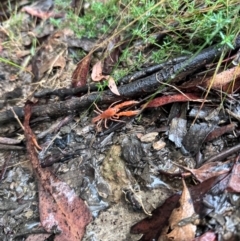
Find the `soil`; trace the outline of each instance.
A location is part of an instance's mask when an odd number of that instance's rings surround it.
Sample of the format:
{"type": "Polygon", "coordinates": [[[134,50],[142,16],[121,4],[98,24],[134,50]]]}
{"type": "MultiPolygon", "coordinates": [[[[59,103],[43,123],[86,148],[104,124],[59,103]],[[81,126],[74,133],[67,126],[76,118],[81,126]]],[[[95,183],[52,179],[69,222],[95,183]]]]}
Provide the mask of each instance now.
{"type": "MultiPolygon", "coordinates": [[[[181,121],[171,119],[172,103],[163,108],[159,107],[146,109],[139,117],[125,118],[120,127],[111,132],[112,127],[120,122],[107,121],[109,134],[103,124],[100,131],[92,122],[92,118],[96,116],[92,108],[88,108],[83,112],[72,115],[55,118],[44,117],[32,119],[31,127],[34,132],[43,151],[39,151],[39,160],[57,176],[64,181],[86,202],[90,209],[94,219],[87,227],[83,241],[103,241],[107,240],[118,241],[131,241],[140,239],[141,234],[130,234],[130,227],[146,217],[150,217],[152,212],[174,193],[182,190],[181,176],[175,177],[165,174],[161,171],[172,174],[183,172],[181,166],[192,169],[199,165],[198,156],[202,155],[200,163],[205,161],[226,149],[236,145],[238,141],[238,131],[232,131],[205,143],[201,139],[196,141],[198,134],[203,136],[212,131],[211,122],[199,118],[197,128],[188,132],[188,138],[184,143],[188,150],[182,148],[182,140],[195,119],[196,114],[190,114],[200,107],[200,103],[191,103],[187,108],[185,104],[179,104],[177,108],[186,110],[186,114],[181,121]],[[65,119],[65,123],[59,128],[49,128],[65,119]],[[198,144],[192,153],[189,147],[194,142],[198,144]],[[178,128],[182,130],[182,134],[176,133],[178,128]],[[206,130],[199,134],[196,129],[206,130]],[[187,129],[181,126],[186,124],[187,129]]],[[[60,42],[50,42],[56,40],[52,26],[47,25],[45,39],[39,47],[41,55],[36,54],[32,59],[29,47],[29,35],[22,35],[9,42],[9,35],[1,30],[0,37],[3,42],[8,40],[8,44],[3,46],[1,53],[1,57],[23,67],[27,67],[28,71],[24,71],[6,62],[0,62],[0,97],[1,112],[9,110],[14,106],[24,106],[27,99],[33,101],[37,105],[41,105],[58,102],[59,98],[55,96],[43,99],[38,99],[33,96],[36,91],[66,87],[71,87],[71,77],[77,63],[67,51],[69,47],[60,36],[60,42]],[[48,46],[54,47],[53,56],[48,56],[48,64],[52,63],[53,59],[60,56],[48,74],[45,68],[44,49],[48,46]],[[41,81],[35,81],[32,74],[33,68],[29,59],[39,60],[38,73],[41,77],[41,81]],[[49,33],[53,34],[48,39],[49,33]]],[[[38,187],[31,163],[27,154],[24,136],[19,123],[15,121],[1,126],[0,131],[0,136],[19,140],[19,144],[3,146],[0,149],[1,182],[0,187],[0,240],[28,240],[29,234],[46,233],[41,226],[39,214],[38,197],[38,187]]],[[[239,193],[225,193],[220,195],[219,209],[214,209],[205,221],[207,226],[219,233],[219,240],[233,240],[239,236],[239,193]]],[[[213,107],[209,105],[202,109],[203,114],[210,116],[208,112],[209,108],[211,113],[217,109],[217,104],[213,107]]],[[[26,26],[33,29],[30,16],[25,13],[26,26]]],[[[14,31],[6,20],[4,26],[5,31],[14,31]]],[[[218,124],[230,116],[224,117],[218,112],[218,124]]],[[[194,185],[194,179],[188,178],[188,185],[194,185]]],[[[101,110],[107,109],[109,105],[100,105],[101,110]]],[[[228,159],[236,159],[234,152],[228,159]]],[[[202,234],[203,229],[199,228],[198,234],[202,234]]]]}

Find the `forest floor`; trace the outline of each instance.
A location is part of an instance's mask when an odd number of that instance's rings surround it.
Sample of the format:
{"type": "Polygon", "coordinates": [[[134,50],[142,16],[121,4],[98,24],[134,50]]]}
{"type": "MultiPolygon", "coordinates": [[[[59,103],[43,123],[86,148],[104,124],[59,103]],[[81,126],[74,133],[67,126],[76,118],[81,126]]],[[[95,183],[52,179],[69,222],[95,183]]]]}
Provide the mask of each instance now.
{"type": "Polygon", "coordinates": [[[28,1],[1,1],[0,56],[0,240],[14,240],[99,241],[170,240],[179,241],[224,240],[228,241],[239,240],[240,234],[239,156],[240,84],[240,64],[239,6],[238,1],[177,1],[170,3],[163,1],[89,1],[28,1]]]}

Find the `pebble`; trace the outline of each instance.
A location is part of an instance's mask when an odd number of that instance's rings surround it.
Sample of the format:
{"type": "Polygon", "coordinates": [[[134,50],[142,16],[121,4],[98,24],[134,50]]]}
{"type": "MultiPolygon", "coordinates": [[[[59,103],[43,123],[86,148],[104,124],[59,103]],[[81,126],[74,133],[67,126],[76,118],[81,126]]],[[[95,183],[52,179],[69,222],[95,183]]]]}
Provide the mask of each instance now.
{"type": "Polygon", "coordinates": [[[153,145],[152,145],[154,150],[160,150],[166,146],[166,143],[164,141],[160,140],[158,141],[153,143],[153,145]]]}
{"type": "Polygon", "coordinates": [[[141,142],[153,142],[158,134],[158,132],[152,132],[144,135],[140,138],[141,142]]]}

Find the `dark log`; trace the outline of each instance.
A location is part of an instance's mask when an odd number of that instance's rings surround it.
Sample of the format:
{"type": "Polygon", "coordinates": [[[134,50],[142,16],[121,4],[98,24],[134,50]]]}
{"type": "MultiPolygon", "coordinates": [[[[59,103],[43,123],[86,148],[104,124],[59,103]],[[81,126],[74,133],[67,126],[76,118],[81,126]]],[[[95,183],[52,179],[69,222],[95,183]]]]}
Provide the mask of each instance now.
{"type": "MultiPolygon", "coordinates": [[[[114,95],[110,90],[99,92],[93,92],[78,98],[74,98],[67,100],[33,107],[32,112],[32,116],[35,117],[43,116],[54,117],[73,114],[85,110],[91,106],[93,102],[99,102],[99,104],[109,104],[116,101],[143,97],[153,93],[162,93],[166,88],[162,83],[162,82],[174,84],[183,79],[190,74],[210,63],[214,60],[217,61],[222,53],[225,49],[223,46],[214,46],[206,49],[184,61],[171,66],[168,65],[158,72],[146,77],[125,85],[119,87],[118,89],[121,95],[119,96],[114,95]]],[[[0,124],[8,123],[14,120],[14,116],[11,110],[9,110],[0,113],[0,124]]],[[[24,110],[20,107],[14,107],[13,109],[21,120],[24,116],[24,110]]],[[[238,36],[235,45],[236,48],[240,47],[240,36],[238,36]]]]}
{"type": "MultiPolygon", "coordinates": [[[[172,66],[176,64],[180,63],[190,58],[190,56],[182,56],[169,60],[166,62],[156,65],[151,66],[146,68],[144,68],[132,74],[130,74],[120,79],[118,82],[119,85],[128,84],[138,79],[143,78],[150,75],[155,73],[161,70],[167,66],[172,66]]],[[[97,91],[98,87],[96,83],[94,82],[90,84],[88,84],[85,86],[73,88],[63,88],[54,90],[50,89],[46,89],[35,93],[34,95],[36,98],[40,98],[45,97],[51,95],[56,95],[60,97],[61,98],[63,98],[67,96],[73,96],[79,94],[87,93],[89,91],[97,91]]]]}

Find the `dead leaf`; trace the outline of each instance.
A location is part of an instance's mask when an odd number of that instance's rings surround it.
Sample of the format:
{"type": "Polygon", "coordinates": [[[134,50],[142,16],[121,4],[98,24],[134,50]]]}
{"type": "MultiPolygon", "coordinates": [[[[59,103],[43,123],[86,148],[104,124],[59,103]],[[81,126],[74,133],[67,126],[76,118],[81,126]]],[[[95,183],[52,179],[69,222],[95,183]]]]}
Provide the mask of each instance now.
{"type": "Polygon", "coordinates": [[[99,61],[93,66],[91,77],[93,81],[99,81],[106,78],[106,76],[102,75],[102,63],[103,62],[99,61]]]}
{"type": "MultiPolygon", "coordinates": [[[[130,232],[134,234],[138,234],[142,233],[143,235],[140,240],[141,241],[158,240],[159,236],[163,231],[165,226],[168,225],[168,220],[174,208],[176,208],[180,197],[180,193],[176,193],[166,199],[164,203],[153,211],[151,217],[148,217],[140,221],[131,227],[131,231],[130,232]]],[[[228,181],[228,174],[221,174],[223,175],[213,177],[195,186],[190,188],[190,191],[196,213],[200,215],[201,218],[205,217],[206,214],[208,214],[208,210],[205,207],[203,201],[205,195],[212,189],[216,187],[220,192],[224,190],[228,181]]]]}
{"type": "Polygon", "coordinates": [[[219,127],[218,127],[209,133],[204,141],[204,142],[208,142],[213,140],[223,135],[223,134],[231,132],[235,130],[237,126],[237,123],[232,122],[231,124],[230,122],[230,124],[219,127]]]}
{"type": "Polygon", "coordinates": [[[13,74],[9,76],[9,81],[16,81],[18,78],[18,76],[13,74]]]}
{"type": "Polygon", "coordinates": [[[187,93],[189,94],[178,94],[170,96],[163,96],[156,98],[151,101],[145,106],[146,108],[153,107],[159,107],[170,103],[179,102],[194,101],[198,102],[202,102],[203,100],[204,99],[200,99],[198,95],[187,93]]]}
{"type": "Polygon", "coordinates": [[[212,177],[221,175],[221,174],[229,172],[232,166],[232,163],[229,161],[225,161],[227,162],[210,162],[203,165],[200,168],[196,169],[191,169],[185,168],[190,171],[199,182],[202,182],[212,177]]]}
{"type": "Polygon", "coordinates": [[[52,234],[32,234],[28,236],[26,240],[27,241],[42,241],[47,239],[52,234]]]}
{"type": "Polygon", "coordinates": [[[35,136],[30,127],[29,122],[31,114],[31,104],[26,104],[24,111],[25,111],[24,130],[26,141],[28,155],[33,167],[36,176],[38,181],[39,191],[39,200],[40,218],[42,225],[48,232],[54,231],[60,231],[60,235],[56,235],[55,241],[77,241],[81,240],[84,234],[86,225],[91,221],[91,213],[86,205],[65,182],[60,181],[54,174],[47,169],[42,169],[39,162],[37,153],[35,149],[35,143],[34,145],[35,136]]]}
{"type": "Polygon", "coordinates": [[[239,186],[240,180],[240,163],[235,163],[232,170],[230,175],[230,179],[227,186],[227,190],[228,192],[232,192],[239,193],[240,191],[240,184],[239,186]]]}
{"type": "Polygon", "coordinates": [[[60,67],[60,73],[62,72],[65,67],[66,63],[67,47],[66,43],[64,41],[65,35],[64,31],[57,31],[49,37],[47,41],[43,43],[41,47],[38,50],[35,55],[32,59],[32,71],[34,75],[34,81],[38,81],[43,77],[46,72],[50,75],[50,73],[54,67],[60,67]]]}
{"type": "Polygon", "coordinates": [[[195,225],[190,222],[186,222],[186,224],[180,225],[178,224],[181,222],[185,219],[187,219],[193,217],[195,213],[192,199],[188,189],[185,183],[184,178],[183,180],[183,191],[181,197],[179,201],[180,205],[181,206],[175,209],[174,209],[169,219],[169,225],[168,229],[171,230],[169,234],[168,232],[166,235],[169,241],[171,240],[178,241],[192,241],[192,240],[195,236],[196,229],[196,225],[195,225]]]}
{"type": "Polygon", "coordinates": [[[240,69],[239,65],[232,68],[226,70],[219,73],[214,76],[208,77],[202,77],[200,78],[198,77],[193,80],[188,81],[182,84],[179,88],[183,90],[191,91],[195,91],[197,90],[196,86],[200,86],[206,88],[210,87],[214,89],[224,89],[224,91],[230,92],[235,89],[239,86],[239,81],[236,82],[235,80],[237,80],[240,75],[240,69]],[[229,88],[229,84],[234,81],[234,85],[229,88]]]}
{"type": "Polygon", "coordinates": [[[89,72],[89,68],[91,57],[91,55],[88,55],[80,61],[77,65],[77,66],[72,75],[72,86],[75,87],[81,87],[86,85],[88,72],[89,72]]]}
{"type": "Polygon", "coordinates": [[[32,16],[38,17],[39,18],[45,20],[49,18],[59,18],[64,16],[64,14],[62,13],[54,12],[53,9],[54,4],[52,0],[46,0],[42,1],[37,1],[32,4],[33,5],[23,7],[21,11],[29,14],[32,16]]]}
{"type": "Polygon", "coordinates": [[[138,234],[142,233],[143,235],[140,240],[141,241],[157,240],[161,233],[162,233],[162,229],[168,224],[168,220],[171,214],[173,209],[176,207],[180,197],[179,193],[178,193],[171,196],[159,207],[154,210],[153,209],[152,216],[148,217],[140,221],[131,227],[131,231],[130,232],[134,234],[138,234]]]}
{"type": "Polygon", "coordinates": [[[207,78],[206,81],[207,86],[211,86],[213,88],[217,89],[221,89],[221,87],[229,83],[235,79],[240,76],[240,66],[236,66],[234,67],[229,69],[221,72],[221,73],[216,74],[216,76],[215,77],[207,78]]]}
{"type": "Polygon", "coordinates": [[[120,41],[120,34],[109,41],[107,48],[104,54],[106,57],[104,58],[103,65],[103,73],[107,75],[111,74],[112,70],[114,66],[118,61],[120,52],[119,46],[117,46],[120,41]]]}
{"type": "Polygon", "coordinates": [[[117,87],[115,82],[113,78],[111,76],[107,75],[103,75],[102,72],[102,63],[103,62],[99,61],[93,66],[93,68],[92,72],[91,77],[93,81],[100,81],[104,79],[107,79],[108,81],[108,86],[109,88],[114,94],[119,95],[120,95],[120,94],[117,87]]]}
{"type": "Polygon", "coordinates": [[[120,96],[120,94],[118,90],[117,86],[114,79],[110,76],[109,75],[108,82],[108,86],[111,91],[116,95],[120,96]]]}

